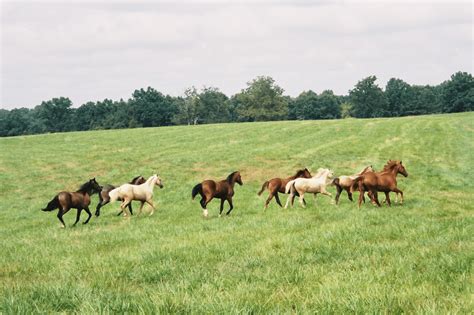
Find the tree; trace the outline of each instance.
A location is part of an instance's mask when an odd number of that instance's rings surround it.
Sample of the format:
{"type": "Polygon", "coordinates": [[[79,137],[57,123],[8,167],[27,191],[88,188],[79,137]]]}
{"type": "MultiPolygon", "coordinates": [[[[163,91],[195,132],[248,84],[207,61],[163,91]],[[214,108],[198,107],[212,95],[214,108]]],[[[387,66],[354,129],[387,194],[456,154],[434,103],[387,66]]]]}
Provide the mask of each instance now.
{"type": "Polygon", "coordinates": [[[412,100],[414,96],[413,91],[410,85],[402,80],[394,78],[391,78],[387,83],[385,90],[385,94],[387,99],[388,104],[387,109],[387,116],[391,116],[394,117],[406,115],[405,112],[409,110],[409,105],[412,100]]]}
{"type": "Polygon", "coordinates": [[[149,86],[146,90],[142,89],[134,91],[132,98],[128,101],[130,108],[130,113],[132,117],[132,120],[136,120],[137,126],[147,127],[172,125],[172,118],[175,113],[174,103],[170,101],[170,99],[166,97],[161,93],[150,87],[149,86]]]}
{"type": "Polygon", "coordinates": [[[259,121],[280,120],[286,118],[288,114],[288,104],[287,100],[283,95],[284,90],[276,84],[274,80],[270,77],[261,76],[247,83],[247,88],[234,96],[233,105],[237,114],[237,121],[259,121]]]}
{"type": "Polygon", "coordinates": [[[449,113],[456,112],[470,111],[474,110],[474,79],[472,75],[466,72],[457,72],[451,76],[451,80],[450,80],[445,84],[442,98],[443,102],[442,107],[443,112],[449,113]]]}
{"type": "Polygon", "coordinates": [[[46,129],[45,131],[54,132],[60,132],[74,130],[72,121],[73,117],[73,112],[71,108],[72,104],[71,99],[63,97],[59,97],[48,101],[44,101],[38,106],[34,109],[37,111],[38,118],[42,120],[44,125],[46,129]]]}
{"type": "Polygon", "coordinates": [[[226,122],[230,121],[230,117],[228,97],[224,93],[220,92],[218,88],[208,87],[204,87],[198,95],[197,103],[197,109],[200,123],[217,123],[226,122]]]}
{"type": "Polygon", "coordinates": [[[199,109],[198,111],[199,102],[197,89],[193,85],[193,87],[186,89],[184,93],[184,98],[179,97],[175,102],[177,108],[177,112],[174,118],[174,123],[178,124],[197,125],[199,118],[199,109]]]}
{"type": "Polygon", "coordinates": [[[387,115],[387,108],[388,102],[381,88],[375,84],[376,76],[370,76],[357,83],[353,90],[349,91],[350,100],[353,105],[352,110],[352,115],[355,117],[361,118],[382,117],[387,115]]]}

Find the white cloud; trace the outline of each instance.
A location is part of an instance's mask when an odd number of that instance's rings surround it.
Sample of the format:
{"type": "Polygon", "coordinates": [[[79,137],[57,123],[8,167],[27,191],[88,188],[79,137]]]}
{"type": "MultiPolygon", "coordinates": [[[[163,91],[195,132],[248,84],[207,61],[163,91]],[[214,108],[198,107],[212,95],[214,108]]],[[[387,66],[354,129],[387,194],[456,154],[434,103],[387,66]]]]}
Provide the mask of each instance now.
{"type": "Polygon", "coordinates": [[[245,87],[245,83],[258,75],[270,75],[292,96],[310,88],[318,92],[331,88],[337,93],[346,93],[359,79],[374,74],[378,76],[380,86],[391,77],[398,77],[412,84],[437,84],[459,70],[472,72],[472,3],[388,2],[318,2],[300,1],[295,4],[289,1],[231,2],[188,1],[184,3],[103,1],[99,3],[88,1],[63,4],[51,2],[2,2],[1,37],[1,88],[0,103],[2,107],[34,106],[45,100],[59,96],[69,96],[76,106],[90,100],[128,98],[133,90],[151,85],[166,94],[179,95],[188,86],[217,86],[230,96],[245,87]]]}

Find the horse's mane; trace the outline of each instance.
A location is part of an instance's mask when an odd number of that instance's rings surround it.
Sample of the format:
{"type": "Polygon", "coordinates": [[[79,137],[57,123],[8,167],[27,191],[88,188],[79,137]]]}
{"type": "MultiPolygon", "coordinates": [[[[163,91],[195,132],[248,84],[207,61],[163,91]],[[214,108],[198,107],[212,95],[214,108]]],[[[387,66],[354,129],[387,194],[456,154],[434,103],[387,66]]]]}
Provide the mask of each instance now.
{"type": "Polygon", "coordinates": [[[86,182],[80,186],[80,188],[75,192],[87,192],[90,186],[90,184],[88,180],[87,182],[86,182]]]}
{"type": "Polygon", "coordinates": [[[385,166],[383,167],[383,171],[391,170],[392,169],[397,165],[399,164],[399,161],[395,160],[389,160],[385,166]]]}
{"type": "Polygon", "coordinates": [[[307,170],[305,169],[301,169],[297,171],[295,175],[297,177],[303,174],[305,174],[303,173],[307,170]]]}
{"type": "Polygon", "coordinates": [[[238,171],[235,171],[233,172],[229,175],[228,176],[226,179],[227,182],[230,183],[231,183],[233,178],[236,173],[238,173],[238,171]]]}

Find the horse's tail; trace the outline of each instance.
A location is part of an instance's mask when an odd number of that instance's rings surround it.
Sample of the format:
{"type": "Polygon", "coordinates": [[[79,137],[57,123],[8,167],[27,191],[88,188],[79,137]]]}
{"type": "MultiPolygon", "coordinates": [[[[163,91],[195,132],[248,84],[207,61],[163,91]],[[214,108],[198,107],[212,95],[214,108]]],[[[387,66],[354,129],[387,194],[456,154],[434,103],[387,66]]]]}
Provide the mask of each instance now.
{"type": "Polygon", "coordinates": [[[192,198],[194,201],[195,196],[198,194],[202,194],[202,184],[200,183],[196,185],[195,185],[192,190],[192,198]]]}
{"type": "Polygon", "coordinates": [[[339,177],[337,177],[332,180],[331,185],[333,185],[339,187],[340,187],[340,181],[339,177]]]}
{"type": "Polygon", "coordinates": [[[268,186],[269,185],[269,181],[265,181],[267,182],[264,182],[261,188],[261,189],[257,194],[260,196],[263,192],[268,186]]]}
{"type": "Polygon", "coordinates": [[[57,194],[47,205],[46,207],[41,209],[43,211],[52,211],[58,208],[59,208],[59,199],[57,194]]]}
{"type": "Polygon", "coordinates": [[[109,194],[110,202],[114,202],[118,199],[119,195],[119,188],[116,188],[112,190],[107,194],[109,194]]]}
{"type": "Polygon", "coordinates": [[[363,179],[363,176],[357,176],[353,181],[350,187],[350,192],[352,193],[357,190],[358,190],[362,183],[361,183],[363,179]]]}
{"type": "Polygon", "coordinates": [[[288,182],[286,186],[285,187],[285,193],[287,194],[291,192],[291,188],[293,187],[295,182],[294,181],[293,179],[292,181],[288,182]]]}

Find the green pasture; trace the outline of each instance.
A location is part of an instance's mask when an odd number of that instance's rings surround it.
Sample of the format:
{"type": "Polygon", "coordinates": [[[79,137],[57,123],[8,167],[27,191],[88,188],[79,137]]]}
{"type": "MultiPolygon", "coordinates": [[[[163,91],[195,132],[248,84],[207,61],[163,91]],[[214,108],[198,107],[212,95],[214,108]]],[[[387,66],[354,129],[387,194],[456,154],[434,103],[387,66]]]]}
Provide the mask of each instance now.
{"type": "MultiPolygon", "coordinates": [[[[474,113],[459,114],[364,120],[298,121],[205,125],[51,134],[0,139],[0,314],[56,313],[210,313],[473,313],[473,283],[474,113]],[[267,193],[258,198],[257,192],[264,181],[273,177],[292,175],[298,168],[307,167],[313,172],[320,167],[329,167],[338,175],[349,175],[370,164],[380,170],[388,159],[401,159],[409,174],[407,178],[398,176],[398,186],[405,192],[405,204],[377,208],[367,203],[359,209],[343,194],[338,207],[326,196],[307,196],[308,208],[279,209],[274,200],[264,212],[263,205],[267,193]],[[164,180],[164,189],[155,189],[154,200],[158,210],[150,218],[148,205],[141,217],[116,217],[120,203],[105,205],[99,218],[93,217],[88,225],[71,226],[75,218],[75,209],[64,215],[67,229],[61,229],[55,212],[39,211],[60,190],[74,190],[94,176],[100,184],[122,184],[137,175],[149,176],[157,172],[164,180]],[[222,179],[236,169],[241,172],[244,185],[235,187],[234,210],[229,217],[218,218],[219,201],[215,200],[209,205],[210,219],[203,219],[198,201],[191,201],[191,188],[203,179],[222,179]]],[[[90,208],[94,213],[98,198],[95,194],[90,208]]],[[[335,187],[328,190],[335,195],[335,187]]],[[[83,211],[81,221],[87,218],[83,211]]]]}

